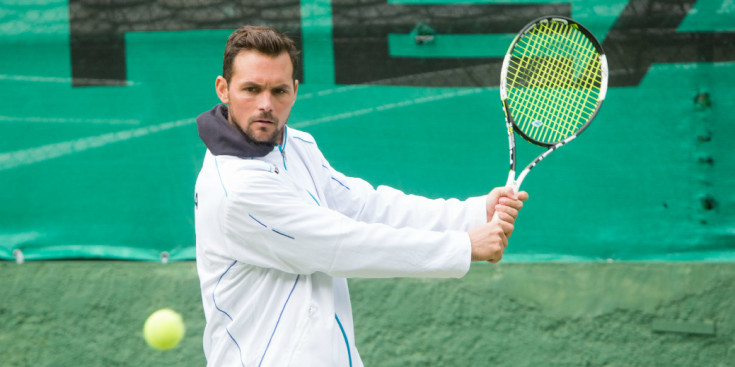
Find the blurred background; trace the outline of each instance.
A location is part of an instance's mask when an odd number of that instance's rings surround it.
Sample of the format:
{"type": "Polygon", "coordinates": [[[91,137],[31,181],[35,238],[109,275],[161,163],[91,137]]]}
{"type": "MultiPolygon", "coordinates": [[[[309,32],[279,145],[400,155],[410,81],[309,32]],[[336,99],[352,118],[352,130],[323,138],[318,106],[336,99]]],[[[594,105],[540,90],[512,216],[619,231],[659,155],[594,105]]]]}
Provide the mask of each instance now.
{"type": "MultiPolygon", "coordinates": [[[[0,0],[0,353],[2,366],[204,366],[200,335],[204,323],[194,262],[193,189],[205,148],[197,135],[195,117],[219,102],[214,91],[227,35],[243,24],[268,24],[288,33],[303,51],[299,95],[288,124],[312,134],[335,170],[427,197],[466,197],[480,195],[504,183],[507,175],[507,140],[498,89],[501,60],[515,34],[530,20],[550,14],[568,16],[587,26],[603,44],[610,67],[610,89],[598,117],[579,139],[541,163],[523,184],[530,195],[502,264],[475,264],[467,277],[457,280],[351,280],[358,349],[368,366],[727,366],[735,359],[735,204],[735,156],[731,149],[735,131],[735,3],[728,0],[535,1],[461,0],[265,0],[238,1],[166,0],[0,0]],[[154,351],[144,344],[141,329],[147,315],[165,306],[183,313],[189,329],[182,344],[169,352],[154,351]]],[[[542,149],[519,141],[519,165],[527,164],[542,149]]]]}

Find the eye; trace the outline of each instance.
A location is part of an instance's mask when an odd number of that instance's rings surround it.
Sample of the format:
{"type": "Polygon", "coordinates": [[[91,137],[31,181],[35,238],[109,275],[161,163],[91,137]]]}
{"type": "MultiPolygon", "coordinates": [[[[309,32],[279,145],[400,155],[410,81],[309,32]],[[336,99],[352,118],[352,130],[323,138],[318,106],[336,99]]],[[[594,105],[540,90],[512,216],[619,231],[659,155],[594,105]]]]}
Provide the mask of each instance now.
{"type": "Polygon", "coordinates": [[[242,87],[242,91],[252,94],[256,94],[260,92],[260,87],[256,85],[246,85],[242,87]]]}

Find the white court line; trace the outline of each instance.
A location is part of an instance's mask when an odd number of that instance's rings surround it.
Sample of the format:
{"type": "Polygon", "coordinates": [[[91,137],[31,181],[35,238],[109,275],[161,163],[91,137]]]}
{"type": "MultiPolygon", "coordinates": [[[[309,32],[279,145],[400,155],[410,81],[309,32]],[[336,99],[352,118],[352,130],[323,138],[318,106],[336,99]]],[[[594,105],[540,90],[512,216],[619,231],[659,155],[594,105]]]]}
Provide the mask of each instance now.
{"type": "Polygon", "coordinates": [[[164,131],[194,123],[195,119],[191,118],[176,121],[168,122],[157,125],[110,133],[63,142],[50,144],[22,150],[0,154],[0,171],[6,170],[37,163],[107,145],[164,131]]]}
{"type": "Polygon", "coordinates": [[[315,97],[321,97],[328,96],[332,94],[336,94],[373,87],[372,85],[348,85],[340,87],[331,88],[313,92],[303,94],[297,96],[297,101],[309,99],[315,97]]]}
{"type": "MultiPolygon", "coordinates": [[[[435,71],[414,74],[410,74],[401,76],[381,79],[372,81],[366,84],[345,85],[313,92],[305,93],[301,95],[297,96],[297,101],[307,99],[332,95],[379,86],[384,87],[398,87],[421,88],[416,86],[404,86],[392,84],[394,82],[402,80],[420,78],[436,78],[436,77],[446,73],[466,69],[463,67],[456,68],[453,68],[435,71]]],[[[473,67],[481,67],[485,64],[481,65],[476,65],[473,67]]]]}
{"type": "Polygon", "coordinates": [[[453,92],[448,92],[436,95],[406,100],[394,103],[390,103],[374,107],[356,110],[334,115],[326,116],[321,118],[293,123],[289,126],[296,128],[301,128],[315,125],[363,115],[374,112],[379,112],[430,102],[476,94],[481,93],[487,89],[482,88],[472,88],[468,89],[463,89],[453,92]]]}
{"type": "Polygon", "coordinates": [[[95,119],[87,118],[69,118],[61,117],[55,118],[27,116],[27,117],[4,116],[0,115],[0,122],[17,122],[40,123],[72,123],[95,124],[109,124],[116,125],[120,124],[129,125],[140,125],[140,120],[132,119],[107,119],[93,118],[95,119]]]}
{"type": "MultiPolygon", "coordinates": [[[[6,80],[39,83],[48,83],[67,84],[71,84],[73,79],[69,77],[39,76],[35,75],[0,74],[0,81],[6,80]]],[[[141,83],[127,80],[121,85],[121,80],[92,78],[76,78],[76,80],[88,83],[93,83],[97,86],[127,86],[139,85],[141,83]]]]}

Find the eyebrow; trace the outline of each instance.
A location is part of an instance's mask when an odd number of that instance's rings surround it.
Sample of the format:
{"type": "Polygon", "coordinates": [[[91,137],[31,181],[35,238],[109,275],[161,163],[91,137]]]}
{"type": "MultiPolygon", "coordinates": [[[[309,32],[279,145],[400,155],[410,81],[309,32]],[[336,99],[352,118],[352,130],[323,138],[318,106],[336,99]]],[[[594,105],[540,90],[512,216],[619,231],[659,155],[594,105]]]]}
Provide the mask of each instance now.
{"type": "MultiPolygon", "coordinates": [[[[240,83],[239,87],[250,86],[256,86],[262,88],[263,86],[262,84],[252,81],[245,81],[241,83],[240,83]]],[[[272,86],[271,88],[273,89],[277,89],[279,88],[284,89],[293,88],[293,85],[288,83],[283,83],[281,84],[272,86]]]]}

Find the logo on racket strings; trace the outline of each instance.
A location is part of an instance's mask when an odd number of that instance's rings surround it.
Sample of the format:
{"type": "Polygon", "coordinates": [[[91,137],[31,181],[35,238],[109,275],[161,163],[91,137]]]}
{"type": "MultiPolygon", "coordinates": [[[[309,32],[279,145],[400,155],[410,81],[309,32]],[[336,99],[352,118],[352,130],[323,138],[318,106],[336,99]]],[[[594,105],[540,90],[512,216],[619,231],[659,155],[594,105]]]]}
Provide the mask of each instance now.
{"type": "Polygon", "coordinates": [[[536,120],[532,122],[532,124],[533,126],[538,128],[539,127],[543,125],[543,121],[539,120],[536,120]]]}

